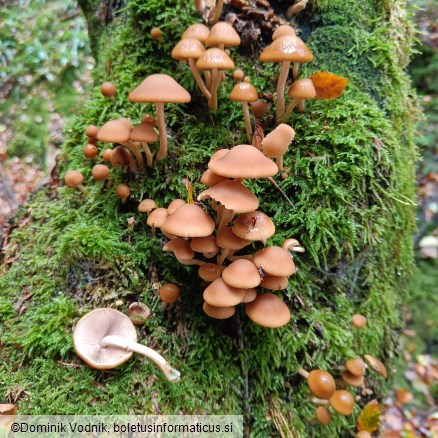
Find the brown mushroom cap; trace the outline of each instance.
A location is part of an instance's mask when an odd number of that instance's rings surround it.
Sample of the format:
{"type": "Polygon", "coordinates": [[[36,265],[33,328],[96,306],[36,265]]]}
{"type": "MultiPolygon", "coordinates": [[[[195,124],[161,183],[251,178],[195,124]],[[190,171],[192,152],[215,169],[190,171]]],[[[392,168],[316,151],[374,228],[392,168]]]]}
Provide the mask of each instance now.
{"type": "Polygon", "coordinates": [[[372,368],[385,378],[387,378],[387,372],[386,368],[381,361],[376,358],[372,356],[367,354],[368,355],[364,355],[365,360],[369,363],[372,368]]]}
{"type": "Polygon", "coordinates": [[[288,25],[280,25],[280,26],[276,28],[272,35],[272,40],[274,41],[280,37],[285,36],[296,36],[296,33],[294,28],[288,25]]]}
{"type": "Polygon", "coordinates": [[[180,60],[196,59],[200,58],[205,51],[206,50],[202,43],[198,39],[192,38],[186,38],[179,41],[172,51],[171,56],[173,59],[180,60]]]}
{"type": "Polygon", "coordinates": [[[323,399],[330,399],[336,391],[336,386],[335,381],[331,374],[322,370],[316,369],[311,371],[310,371],[307,379],[307,383],[311,392],[317,397],[323,399]]]}
{"type": "Polygon", "coordinates": [[[271,108],[271,104],[259,99],[259,100],[255,101],[251,106],[251,109],[255,118],[257,119],[261,119],[270,109],[271,108]]]}
{"type": "Polygon", "coordinates": [[[123,338],[128,341],[133,342],[137,342],[137,334],[134,326],[128,316],[114,309],[106,308],[94,310],[83,317],[77,323],[73,336],[73,342],[74,348],[79,357],[92,367],[98,369],[108,369],[115,368],[129,359],[133,355],[132,351],[128,351],[117,347],[100,347],[100,341],[107,336],[118,336],[123,338]]]}
{"type": "Polygon", "coordinates": [[[104,161],[110,162],[111,160],[111,154],[113,150],[114,149],[107,148],[109,149],[105,149],[102,153],[102,157],[104,161]]]}
{"type": "Polygon", "coordinates": [[[313,55],[304,43],[299,37],[291,35],[286,35],[279,37],[274,41],[260,54],[260,62],[279,62],[286,61],[304,63],[309,62],[313,60],[313,55]]]}
{"type": "Polygon", "coordinates": [[[110,172],[109,168],[105,165],[101,164],[98,164],[93,167],[92,171],[92,175],[94,179],[94,180],[99,181],[106,180],[104,179],[108,178],[110,172]]]}
{"type": "Polygon", "coordinates": [[[354,326],[361,329],[365,326],[367,322],[367,318],[365,316],[358,314],[354,314],[352,317],[352,322],[354,326]]]}
{"type": "Polygon", "coordinates": [[[284,155],[287,150],[289,145],[293,140],[295,136],[295,132],[293,128],[286,124],[283,123],[279,125],[265,137],[263,139],[261,143],[262,151],[266,156],[271,158],[278,157],[284,155]]]}
{"type": "Polygon", "coordinates": [[[190,102],[191,98],[190,94],[170,76],[163,74],[154,74],[147,77],[139,86],[129,93],[129,102],[146,103],[185,103],[190,102]]]}
{"type": "Polygon", "coordinates": [[[199,267],[198,274],[204,281],[208,282],[212,282],[221,276],[222,270],[220,266],[216,264],[212,263],[205,263],[199,267]]]}
{"type": "Polygon", "coordinates": [[[146,319],[148,319],[151,314],[151,312],[150,308],[143,303],[141,302],[132,302],[128,309],[128,316],[134,325],[142,325],[145,323],[146,319]]]}
{"type": "Polygon", "coordinates": [[[226,154],[220,158],[211,159],[208,164],[208,166],[215,174],[231,178],[237,178],[241,179],[246,178],[261,178],[273,176],[278,172],[278,168],[276,164],[266,157],[256,148],[254,146],[242,144],[234,147],[226,154]]]}
{"type": "Polygon", "coordinates": [[[257,293],[256,288],[249,288],[244,290],[245,292],[245,294],[242,300],[242,303],[249,303],[255,300],[257,296],[257,293]]]}
{"type": "Polygon", "coordinates": [[[161,227],[168,215],[168,213],[167,209],[163,208],[157,208],[151,212],[147,220],[147,225],[153,227],[157,228],[161,228],[161,227]]]}
{"type": "Polygon", "coordinates": [[[195,237],[191,240],[190,244],[190,248],[194,251],[202,253],[213,253],[217,251],[219,249],[216,243],[216,239],[215,236],[211,235],[210,236],[200,237],[195,237]]]}
{"type": "Polygon", "coordinates": [[[131,122],[128,118],[123,117],[121,118],[114,120],[123,124],[131,131],[133,128],[133,126],[131,122]]]}
{"type": "Polygon", "coordinates": [[[112,120],[105,123],[99,130],[97,137],[98,140],[103,142],[110,143],[123,143],[129,141],[131,131],[127,125],[119,119],[120,120],[112,120]]]}
{"type": "Polygon", "coordinates": [[[160,28],[156,27],[155,27],[150,30],[150,32],[151,38],[155,40],[160,40],[162,37],[163,33],[160,28]]]}
{"type": "Polygon", "coordinates": [[[365,373],[366,369],[364,361],[359,357],[358,357],[347,360],[345,363],[345,368],[352,374],[356,376],[363,376],[365,373]]]}
{"type": "Polygon", "coordinates": [[[98,148],[93,144],[86,144],[83,148],[83,152],[85,157],[87,158],[91,158],[95,157],[98,153],[98,148]]]}
{"type": "Polygon", "coordinates": [[[279,276],[267,275],[263,277],[263,279],[260,284],[260,287],[271,290],[282,290],[287,288],[289,283],[288,278],[287,276],[279,276]]]}
{"type": "Polygon", "coordinates": [[[228,178],[218,175],[217,175],[212,171],[208,168],[203,174],[201,178],[200,182],[205,185],[211,187],[221,182],[228,180],[228,178]]]}
{"type": "Polygon", "coordinates": [[[243,70],[239,69],[236,69],[233,73],[233,78],[235,81],[239,81],[243,80],[244,76],[245,76],[243,70]]]}
{"type": "Polygon", "coordinates": [[[182,238],[175,238],[166,243],[163,247],[163,251],[172,251],[175,255],[177,259],[182,260],[190,260],[194,257],[195,253],[190,247],[189,242],[182,238]]]}
{"type": "Polygon", "coordinates": [[[330,404],[335,411],[343,416],[347,416],[351,414],[353,410],[354,406],[354,399],[350,392],[343,390],[337,390],[329,400],[330,404]]]}
{"type": "Polygon", "coordinates": [[[150,199],[143,199],[138,206],[138,211],[142,213],[149,213],[156,208],[157,208],[156,202],[154,200],[150,199]]]}
{"type": "Polygon", "coordinates": [[[234,306],[224,307],[218,307],[212,306],[206,302],[204,302],[203,307],[204,312],[210,317],[212,318],[219,319],[225,319],[229,318],[234,315],[235,311],[235,307],[234,306]]]}
{"type": "Polygon", "coordinates": [[[202,24],[198,23],[190,26],[186,29],[181,38],[182,39],[190,38],[194,38],[200,41],[201,43],[205,45],[206,43],[207,38],[210,32],[210,31],[207,26],[206,26],[202,24]]]}
{"type": "Polygon", "coordinates": [[[232,262],[229,266],[225,268],[222,274],[223,281],[230,286],[238,288],[246,289],[256,287],[260,284],[261,280],[260,275],[257,269],[251,261],[244,259],[239,259],[232,262]]]}
{"type": "Polygon", "coordinates": [[[360,386],[363,384],[364,380],[364,376],[357,376],[348,371],[346,371],[342,373],[341,378],[345,383],[351,386],[356,387],[360,386]]]}
{"type": "Polygon", "coordinates": [[[255,300],[245,305],[247,315],[253,322],[264,327],[275,328],[281,327],[289,322],[291,315],[288,307],[279,297],[271,293],[267,293],[263,294],[259,294],[255,300]]]}
{"type": "Polygon", "coordinates": [[[210,47],[219,45],[223,44],[224,47],[231,47],[240,45],[241,41],[239,34],[235,30],[229,23],[225,22],[217,22],[210,30],[209,34],[206,40],[206,45],[210,47]]]}
{"type": "Polygon", "coordinates": [[[228,180],[219,183],[200,193],[197,198],[198,200],[202,200],[211,198],[223,205],[228,209],[232,210],[236,213],[244,213],[253,211],[257,209],[259,204],[256,196],[239,181],[228,180]]]}
{"type": "Polygon", "coordinates": [[[180,289],[177,285],[170,283],[165,283],[159,290],[159,294],[160,298],[163,302],[171,304],[172,303],[176,302],[180,295],[180,289]]]}
{"type": "Polygon", "coordinates": [[[288,90],[288,96],[292,98],[303,99],[314,99],[316,95],[316,91],[312,81],[313,80],[306,78],[300,79],[291,84],[288,90]]]}
{"type": "Polygon", "coordinates": [[[255,87],[249,83],[245,82],[240,82],[235,85],[232,90],[230,94],[230,100],[237,102],[254,102],[258,99],[258,95],[257,91],[255,87]]]}
{"type": "Polygon", "coordinates": [[[216,242],[220,248],[225,248],[233,250],[237,250],[249,245],[252,243],[250,240],[242,239],[238,237],[232,232],[232,226],[228,226],[220,229],[216,236],[216,242]]]}
{"type": "Polygon", "coordinates": [[[220,149],[216,151],[215,151],[213,155],[211,156],[210,161],[220,158],[224,157],[230,150],[228,149],[220,149]]]}
{"type": "Polygon", "coordinates": [[[224,282],[222,278],[219,278],[215,280],[204,290],[203,297],[205,301],[212,306],[219,307],[228,307],[237,305],[241,302],[245,294],[244,290],[240,288],[235,288],[228,285],[224,282]]]}
{"type": "Polygon", "coordinates": [[[171,201],[167,207],[167,211],[169,215],[172,214],[178,209],[182,206],[186,204],[186,202],[182,199],[173,199],[175,200],[171,201]]]}
{"type": "Polygon", "coordinates": [[[294,263],[288,252],[277,246],[269,246],[255,253],[253,257],[252,261],[257,268],[262,270],[267,274],[280,277],[293,275],[296,271],[296,268],[294,263]]]}
{"type": "Polygon", "coordinates": [[[115,192],[118,197],[123,199],[129,197],[131,192],[129,187],[127,185],[123,184],[119,184],[116,188],[115,192]]]}
{"type": "Polygon", "coordinates": [[[221,50],[217,48],[212,48],[205,51],[203,55],[199,58],[196,64],[196,67],[201,70],[210,70],[214,69],[225,70],[230,70],[234,69],[234,62],[226,53],[221,50]]]}
{"type": "Polygon", "coordinates": [[[232,232],[237,236],[243,239],[254,241],[260,240],[265,241],[275,233],[275,226],[271,219],[265,214],[259,211],[253,211],[255,212],[246,213],[239,215],[232,227],[232,232]]]}
{"type": "Polygon", "coordinates": [[[81,172],[80,172],[76,170],[70,170],[65,174],[64,179],[65,184],[70,188],[74,188],[83,183],[84,177],[81,172]]]}
{"type": "Polygon", "coordinates": [[[117,91],[117,90],[113,83],[109,82],[103,82],[101,86],[101,93],[106,97],[111,97],[115,95],[117,91]]]}
{"type": "Polygon", "coordinates": [[[136,142],[143,142],[152,143],[158,141],[158,135],[155,131],[152,125],[147,123],[142,123],[137,126],[131,131],[130,136],[130,140],[136,142]]]}
{"type": "Polygon", "coordinates": [[[86,128],[85,133],[88,137],[92,138],[96,137],[99,130],[97,126],[93,125],[90,125],[86,128]]]}
{"type": "Polygon", "coordinates": [[[330,423],[332,418],[332,416],[329,410],[324,406],[319,406],[316,410],[316,417],[320,424],[326,425],[330,423]]]}
{"type": "Polygon", "coordinates": [[[201,208],[194,204],[185,204],[167,217],[161,228],[164,232],[181,237],[200,237],[207,236],[213,233],[215,226],[213,219],[201,208]]]}

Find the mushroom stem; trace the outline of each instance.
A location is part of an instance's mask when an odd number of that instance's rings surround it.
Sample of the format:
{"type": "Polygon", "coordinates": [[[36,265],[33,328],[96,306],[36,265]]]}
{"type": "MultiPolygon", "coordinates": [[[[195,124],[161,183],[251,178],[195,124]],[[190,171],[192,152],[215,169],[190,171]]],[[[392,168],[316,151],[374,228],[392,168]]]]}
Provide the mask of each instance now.
{"type": "Polygon", "coordinates": [[[231,256],[226,257],[228,261],[233,261],[241,259],[252,260],[253,256],[253,254],[248,254],[246,255],[231,256]]]}
{"type": "Polygon", "coordinates": [[[217,264],[221,266],[225,259],[225,258],[230,257],[234,254],[235,250],[232,250],[227,248],[223,248],[220,255],[217,258],[217,264]]]}
{"type": "Polygon", "coordinates": [[[206,70],[205,72],[204,70],[205,82],[207,89],[210,89],[211,87],[211,76],[210,71],[206,70]]]}
{"type": "Polygon", "coordinates": [[[292,102],[289,104],[282,118],[284,120],[293,110],[297,105],[299,105],[301,99],[295,98],[293,98],[292,102]]]}
{"type": "Polygon", "coordinates": [[[141,354],[145,356],[154,362],[161,370],[169,381],[174,382],[179,381],[180,377],[180,372],[170,366],[168,362],[157,352],[150,348],[135,342],[131,342],[119,336],[105,336],[100,342],[101,347],[117,347],[131,351],[141,354]]]}
{"type": "Polygon", "coordinates": [[[217,68],[213,68],[211,72],[211,95],[210,106],[213,112],[217,110],[217,93],[219,85],[220,72],[217,68]]]}
{"type": "Polygon", "coordinates": [[[299,252],[303,253],[305,252],[305,248],[300,246],[299,242],[295,239],[288,239],[283,243],[282,248],[287,251],[299,252]]]}
{"type": "Polygon", "coordinates": [[[299,74],[299,70],[300,64],[301,63],[297,62],[293,64],[293,78],[295,79],[297,78],[299,74]]]}
{"type": "Polygon", "coordinates": [[[309,375],[309,372],[306,371],[302,368],[298,368],[297,370],[298,374],[299,374],[306,379],[308,379],[309,375]]]}
{"type": "Polygon", "coordinates": [[[329,404],[329,400],[321,399],[316,397],[312,397],[314,398],[311,398],[311,402],[315,404],[322,405],[327,405],[329,404]]]}
{"type": "Polygon", "coordinates": [[[290,61],[283,61],[279,78],[277,84],[277,104],[276,119],[278,123],[281,119],[285,110],[285,87],[289,71],[290,65],[290,61]]]}
{"type": "Polygon", "coordinates": [[[210,25],[214,25],[219,19],[222,11],[223,5],[223,0],[217,0],[215,7],[212,12],[210,17],[209,18],[209,23],[210,25]]]}
{"type": "Polygon", "coordinates": [[[128,142],[120,143],[124,146],[134,155],[136,159],[139,166],[144,167],[144,161],[140,151],[140,148],[131,142],[130,141],[128,142]]]}
{"type": "Polygon", "coordinates": [[[245,121],[245,125],[247,136],[247,138],[250,144],[252,141],[252,130],[249,112],[248,103],[246,102],[242,102],[242,107],[245,121]]]}
{"type": "Polygon", "coordinates": [[[282,155],[275,158],[275,159],[277,166],[280,172],[281,171],[283,170],[283,157],[282,155]]]}
{"type": "Polygon", "coordinates": [[[207,88],[197,68],[196,67],[195,62],[193,58],[189,58],[188,62],[194,78],[203,95],[207,98],[208,102],[211,98],[211,94],[210,92],[207,88]]]}
{"type": "Polygon", "coordinates": [[[89,192],[88,191],[82,184],[78,184],[76,187],[81,191],[84,196],[87,196],[89,192]]]}
{"type": "Polygon", "coordinates": [[[300,112],[304,112],[305,108],[305,99],[300,99],[300,102],[298,104],[298,109],[300,112]]]}
{"type": "Polygon", "coordinates": [[[156,103],[156,113],[157,125],[159,133],[160,144],[159,149],[156,156],[157,160],[161,160],[167,157],[167,149],[168,145],[167,138],[166,125],[164,115],[164,103],[156,103]]]}
{"type": "Polygon", "coordinates": [[[147,163],[148,167],[153,167],[153,155],[149,147],[147,142],[141,142],[142,147],[147,159],[147,163]]]}

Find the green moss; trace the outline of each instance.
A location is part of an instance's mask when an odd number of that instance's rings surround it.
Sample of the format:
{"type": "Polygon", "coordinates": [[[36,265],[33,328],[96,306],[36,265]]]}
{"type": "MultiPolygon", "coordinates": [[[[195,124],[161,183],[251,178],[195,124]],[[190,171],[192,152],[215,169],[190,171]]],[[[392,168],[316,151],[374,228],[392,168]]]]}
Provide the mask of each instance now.
{"type": "MultiPolygon", "coordinates": [[[[16,222],[28,224],[14,231],[9,257],[19,257],[19,262],[6,264],[0,286],[5,293],[0,304],[0,315],[6,322],[2,335],[4,364],[0,365],[0,373],[20,364],[19,371],[8,376],[7,388],[27,382],[33,388],[20,405],[21,412],[96,413],[155,412],[151,399],[155,397],[162,413],[192,412],[245,414],[254,437],[276,434],[271,418],[280,417],[305,436],[321,436],[321,428],[310,422],[314,411],[305,382],[296,374],[297,367],[331,369],[353,355],[369,353],[379,357],[391,366],[404,284],[412,264],[411,237],[413,230],[413,127],[409,83],[402,69],[410,44],[410,25],[406,18],[395,26],[388,12],[404,8],[404,2],[394,0],[386,9],[371,2],[317,2],[311,11],[307,42],[315,52],[315,61],[304,68],[304,74],[325,70],[350,78],[346,93],[337,100],[309,102],[306,112],[289,117],[298,135],[285,161],[290,176],[279,183],[295,205],[293,209],[266,180],[247,183],[261,199],[261,209],[272,215],[278,229],[270,244],[294,236],[304,243],[306,254],[295,257],[299,268],[284,297],[292,312],[292,322],[285,328],[269,331],[251,324],[240,309],[238,318],[221,322],[206,318],[202,312],[202,290],[190,268],[181,266],[160,249],[165,240],[159,234],[154,238],[135,207],[143,197],[153,197],[161,207],[174,198],[188,196],[182,179],[190,177],[196,195],[202,189],[198,181],[213,150],[244,142],[241,108],[226,99],[232,85],[229,79],[221,91],[219,111],[211,115],[186,69],[168,57],[184,26],[196,21],[184,1],[134,1],[113,17],[112,25],[94,43],[100,57],[95,73],[96,84],[110,79],[119,89],[114,101],[102,98],[97,86],[69,129],[61,163],[62,175],[68,167],[83,171],[90,194],[85,198],[78,192],[61,187],[49,202],[40,192],[16,222]],[[192,92],[193,100],[188,106],[166,105],[170,144],[169,157],[144,175],[129,178],[132,195],[127,204],[120,205],[111,191],[90,181],[91,164],[82,157],[83,130],[90,123],[100,125],[113,117],[129,117],[136,124],[144,113],[153,112],[153,106],[128,104],[126,95],[145,75],[163,71],[171,74],[192,92]],[[184,375],[179,385],[169,386],[150,364],[136,358],[109,375],[81,367],[75,370],[57,361],[77,362],[67,335],[78,318],[93,307],[113,304],[119,297],[126,302],[142,298],[154,312],[147,328],[138,331],[140,339],[148,338],[184,375]],[[156,282],[175,281],[183,288],[181,302],[163,312],[156,296],[156,282]],[[21,318],[11,318],[12,307],[25,286],[35,293],[21,318]],[[359,311],[367,315],[371,324],[361,332],[351,330],[350,317],[359,311]],[[153,26],[161,27],[166,36],[164,44],[151,40],[147,31],[153,26]],[[38,380],[30,380],[44,350],[49,357],[38,380]],[[43,335],[54,328],[57,337],[46,346],[43,335]],[[391,36],[403,28],[407,35],[392,41],[391,36]],[[137,219],[133,231],[127,227],[128,217],[137,219]],[[244,397],[246,372],[248,376],[248,400],[244,397]],[[68,381],[68,391],[59,388],[61,380],[68,381]],[[133,399],[129,396],[140,391],[145,396],[133,399]],[[45,402],[43,394],[58,394],[45,402]],[[37,202],[47,202],[42,209],[37,202]]],[[[254,72],[254,85],[268,94],[274,91],[270,76],[277,74],[278,66],[262,65],[243,52],[231,50],[243,71],[254,72]]],[[[327,436],[342,436],[354,429],[358,406],[353,417],[337,418],[325,430],[327,436]]],[[[374,374],[369,381],[379,396],[386,387],[374,374]]],[[[125,179],[121,172],[114,172],[113,185],[125,179]]]]}

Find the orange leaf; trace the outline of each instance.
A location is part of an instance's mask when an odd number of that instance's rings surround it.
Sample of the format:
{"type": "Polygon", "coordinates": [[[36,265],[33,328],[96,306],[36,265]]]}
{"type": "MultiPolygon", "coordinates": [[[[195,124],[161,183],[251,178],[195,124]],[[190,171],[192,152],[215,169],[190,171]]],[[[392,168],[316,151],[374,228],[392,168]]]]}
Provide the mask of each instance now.
{"type": "Polygon", "coordinates": [[[349,80],[346,78],[335,75],[331,73],[325,72],[319,72],[310,76],[316,91],[316,98],[323,99],[331,99],[339,97],[343,92],[349,80]]]}
{"type": "Polygon", "coordinates": [[[357,427],[359,431],[367,431],[371,433],[375,431],[379,428],[381,421],[381,411],[379,406],[377,400],[372,400],[366,405],[359,415],[357,423],[357,427]]]}

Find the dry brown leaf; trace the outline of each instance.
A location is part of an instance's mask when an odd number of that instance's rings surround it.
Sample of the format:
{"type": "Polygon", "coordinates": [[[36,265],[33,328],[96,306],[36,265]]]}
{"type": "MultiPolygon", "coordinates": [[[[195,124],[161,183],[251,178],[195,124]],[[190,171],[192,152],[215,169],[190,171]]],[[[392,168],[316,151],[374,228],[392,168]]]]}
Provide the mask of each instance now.
{"type": "Polygon", "coordinates": [[[261,143],[264,137],[264,134],[263,129],[261,123],[257,120],[255,120],[254,128],[254,132],[252,140],[252,145],[256,147],[257,149],[261,150],[261,143]]]}
{"type": "Polygon", "coordinates": [[[346,86],[349,81],[347,78],[341,77],[328,72],[319,72],[310,76],[316,91],[316,99],[331,99],[339,97],[343,92],[346,86]]]}
{"type": "Polygon", "coordinates": [[[379,428],[381,421],[381,411],[377,400],[372,400],[365,406],[359,415],[357,423],[357,427],[359,431],[367,431],[371,433],[375,431],[379,428]]]}

